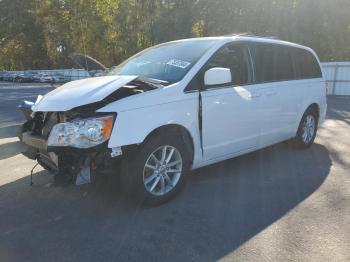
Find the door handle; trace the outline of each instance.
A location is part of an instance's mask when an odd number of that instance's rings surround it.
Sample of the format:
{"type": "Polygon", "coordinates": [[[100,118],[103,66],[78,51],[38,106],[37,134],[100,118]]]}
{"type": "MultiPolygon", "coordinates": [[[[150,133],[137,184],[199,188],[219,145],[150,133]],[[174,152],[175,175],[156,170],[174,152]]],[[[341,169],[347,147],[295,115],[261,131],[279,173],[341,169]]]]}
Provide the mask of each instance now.
{"type": "Polygon", "coordinates": [[[252,98],[258,98],[262,95],[259,93],[253,93],[249,96],[252,98]]]}
{"type": "Polygon", "coordinates": [[[272,96],[276,95],[277,92],[275,91],[267,91],[266,94],[268,96],[272,96]]]}

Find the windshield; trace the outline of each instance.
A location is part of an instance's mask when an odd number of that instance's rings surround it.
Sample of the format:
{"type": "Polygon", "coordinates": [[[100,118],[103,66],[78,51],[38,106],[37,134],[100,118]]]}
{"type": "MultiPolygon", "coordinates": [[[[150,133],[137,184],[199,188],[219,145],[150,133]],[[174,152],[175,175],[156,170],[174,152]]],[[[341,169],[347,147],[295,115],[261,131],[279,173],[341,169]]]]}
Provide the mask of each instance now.
{"type": "Polygon", "coordinates": [[[194,40],[191,40],[167,43],[156,46],[145,50],[135,55],[110,71],[109,75],[134,75],[157,79],[165,81],[169,83],[174,83],[180,81],[208,49],[213,46],[216,40],[209,40],[198,39],[194,40]]]}

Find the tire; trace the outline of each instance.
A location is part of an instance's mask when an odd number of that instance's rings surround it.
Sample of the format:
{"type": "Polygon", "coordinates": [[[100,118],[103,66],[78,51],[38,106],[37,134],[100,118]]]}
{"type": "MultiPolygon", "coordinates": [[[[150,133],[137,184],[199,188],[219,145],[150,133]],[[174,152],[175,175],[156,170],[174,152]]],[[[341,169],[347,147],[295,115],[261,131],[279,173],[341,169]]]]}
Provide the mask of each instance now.
{"type": "Polygon", "coordinates": [[[302,149],[306,149],[310,147],[314,142],[315,138],[317,134],[318,120],[318,115],[316,111],[312,108],[308,108],[304,114],[299,125],[297,133],[295,138],[294,139],[294,143],[297,148],[302,149]]]}
{"type": "Polygon", "coordinates": [[[177,139],[178,135],[172,132],[165,134],[158,134],[153,136],[141,145],[139,149],[133,152],[127,152],[122,162],[121,173],[121,179],[124,190],[128,196],[140,203],[153,206],[162,204],[170,200],[180,191],[184,184],[186,179],[186,174],[189,168],[190,164],[191,155],[186,149],[185,145],[181,138],[177,139]],[[165,147],[166,161],[172,151],[172,155],[168,162],[169,166],[165,165],[160,165],[164,148],[165,147]],[[158,159],[158,163],[152,155],[152,153],[158,159]],[[180,172],[175,172],[175,170],[180,170],[180,172]],[[177,163],[181,160],[181,164],[177,163]]]}

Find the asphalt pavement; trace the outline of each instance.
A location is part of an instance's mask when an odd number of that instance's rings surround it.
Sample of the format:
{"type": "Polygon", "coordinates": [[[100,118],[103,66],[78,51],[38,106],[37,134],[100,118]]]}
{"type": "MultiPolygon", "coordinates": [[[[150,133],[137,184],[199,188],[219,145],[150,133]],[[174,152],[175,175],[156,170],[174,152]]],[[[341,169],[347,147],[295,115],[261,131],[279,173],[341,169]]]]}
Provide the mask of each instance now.
{"type": "MultiPolygon", "coordinates": [[[[29,186],[30,172],[35,163],[20,154],[21,145],[16,138],[9,135],[0,135],[0,261],[218,261],[350,261],[350,98],[338,98],[332,97],[328,99],[329,110],[327,119],[320,129],[315,143],[310,149],[302,151],[294,149],[289,143],[283,143],[252,153],[200,169],[189,174],[187,186],[173,201],[158,207],[148,208],[128,201],[113,180],[106,178],[94,186],[49,187],[53,177],[38,167],[35,172],[33,186],[29,186]]],[[[16,89],[0,88],[0,92],[6,91],[0,98],[0,122],[4,127],[21,121],[20,116],[13,115],[12,107],[24,98],[29,98],[46,90],[43,86],[34,89],[22,87],[16,89]]]]}
{"type": "Polygon", "coordinates": [[[25,100],[31,101],[35,102],[36,99],[39,94],[45,94],[50,91],[54,88],[51,84],[29,83],[3,82],[0,81],[0,128],[8,127],[15,125],[24,121],[24,117],[18,110],[18,105],[22,103],[25,100]]]}

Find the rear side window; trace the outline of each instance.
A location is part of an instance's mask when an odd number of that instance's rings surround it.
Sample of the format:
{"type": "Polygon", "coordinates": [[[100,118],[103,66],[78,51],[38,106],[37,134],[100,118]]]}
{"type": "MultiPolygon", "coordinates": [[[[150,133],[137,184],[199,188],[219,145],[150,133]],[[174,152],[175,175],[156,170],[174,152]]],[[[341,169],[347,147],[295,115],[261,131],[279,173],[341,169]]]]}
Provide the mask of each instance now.
{"type": "Polygon", "coordinates": [[[269,82],[274,81],[273,72],[275,68],[273,56],[273,47],[269,45],[257,45],[255,51],[255,61],[256,81],[259,82],[269,82]]]}
{"type": "Polygon", "coordinates": [[[275,68],[274,77],[275,81],[282,81],[293,80],[295,79],[295,75],[293,66],[292,55],[292,49],[288,47],[280,46],[279,47],[275,47],[275,68]]]}
{"type": "Polygon", "coordinates": [[[294,80],[295,76],[292,58],[292,48],[278,45],[258,44],[255,49],[255,63],[256,77],[256,81],[262,83],[266,82],[294,80]]]}
{"type": "Polygon", "coordinates": [[[295,49],[295,64],[297,71],[297,78],[300,79],[322,78],[322,72],[318,62],[313,54],[306,50],[300,49],[295,49]]]}

